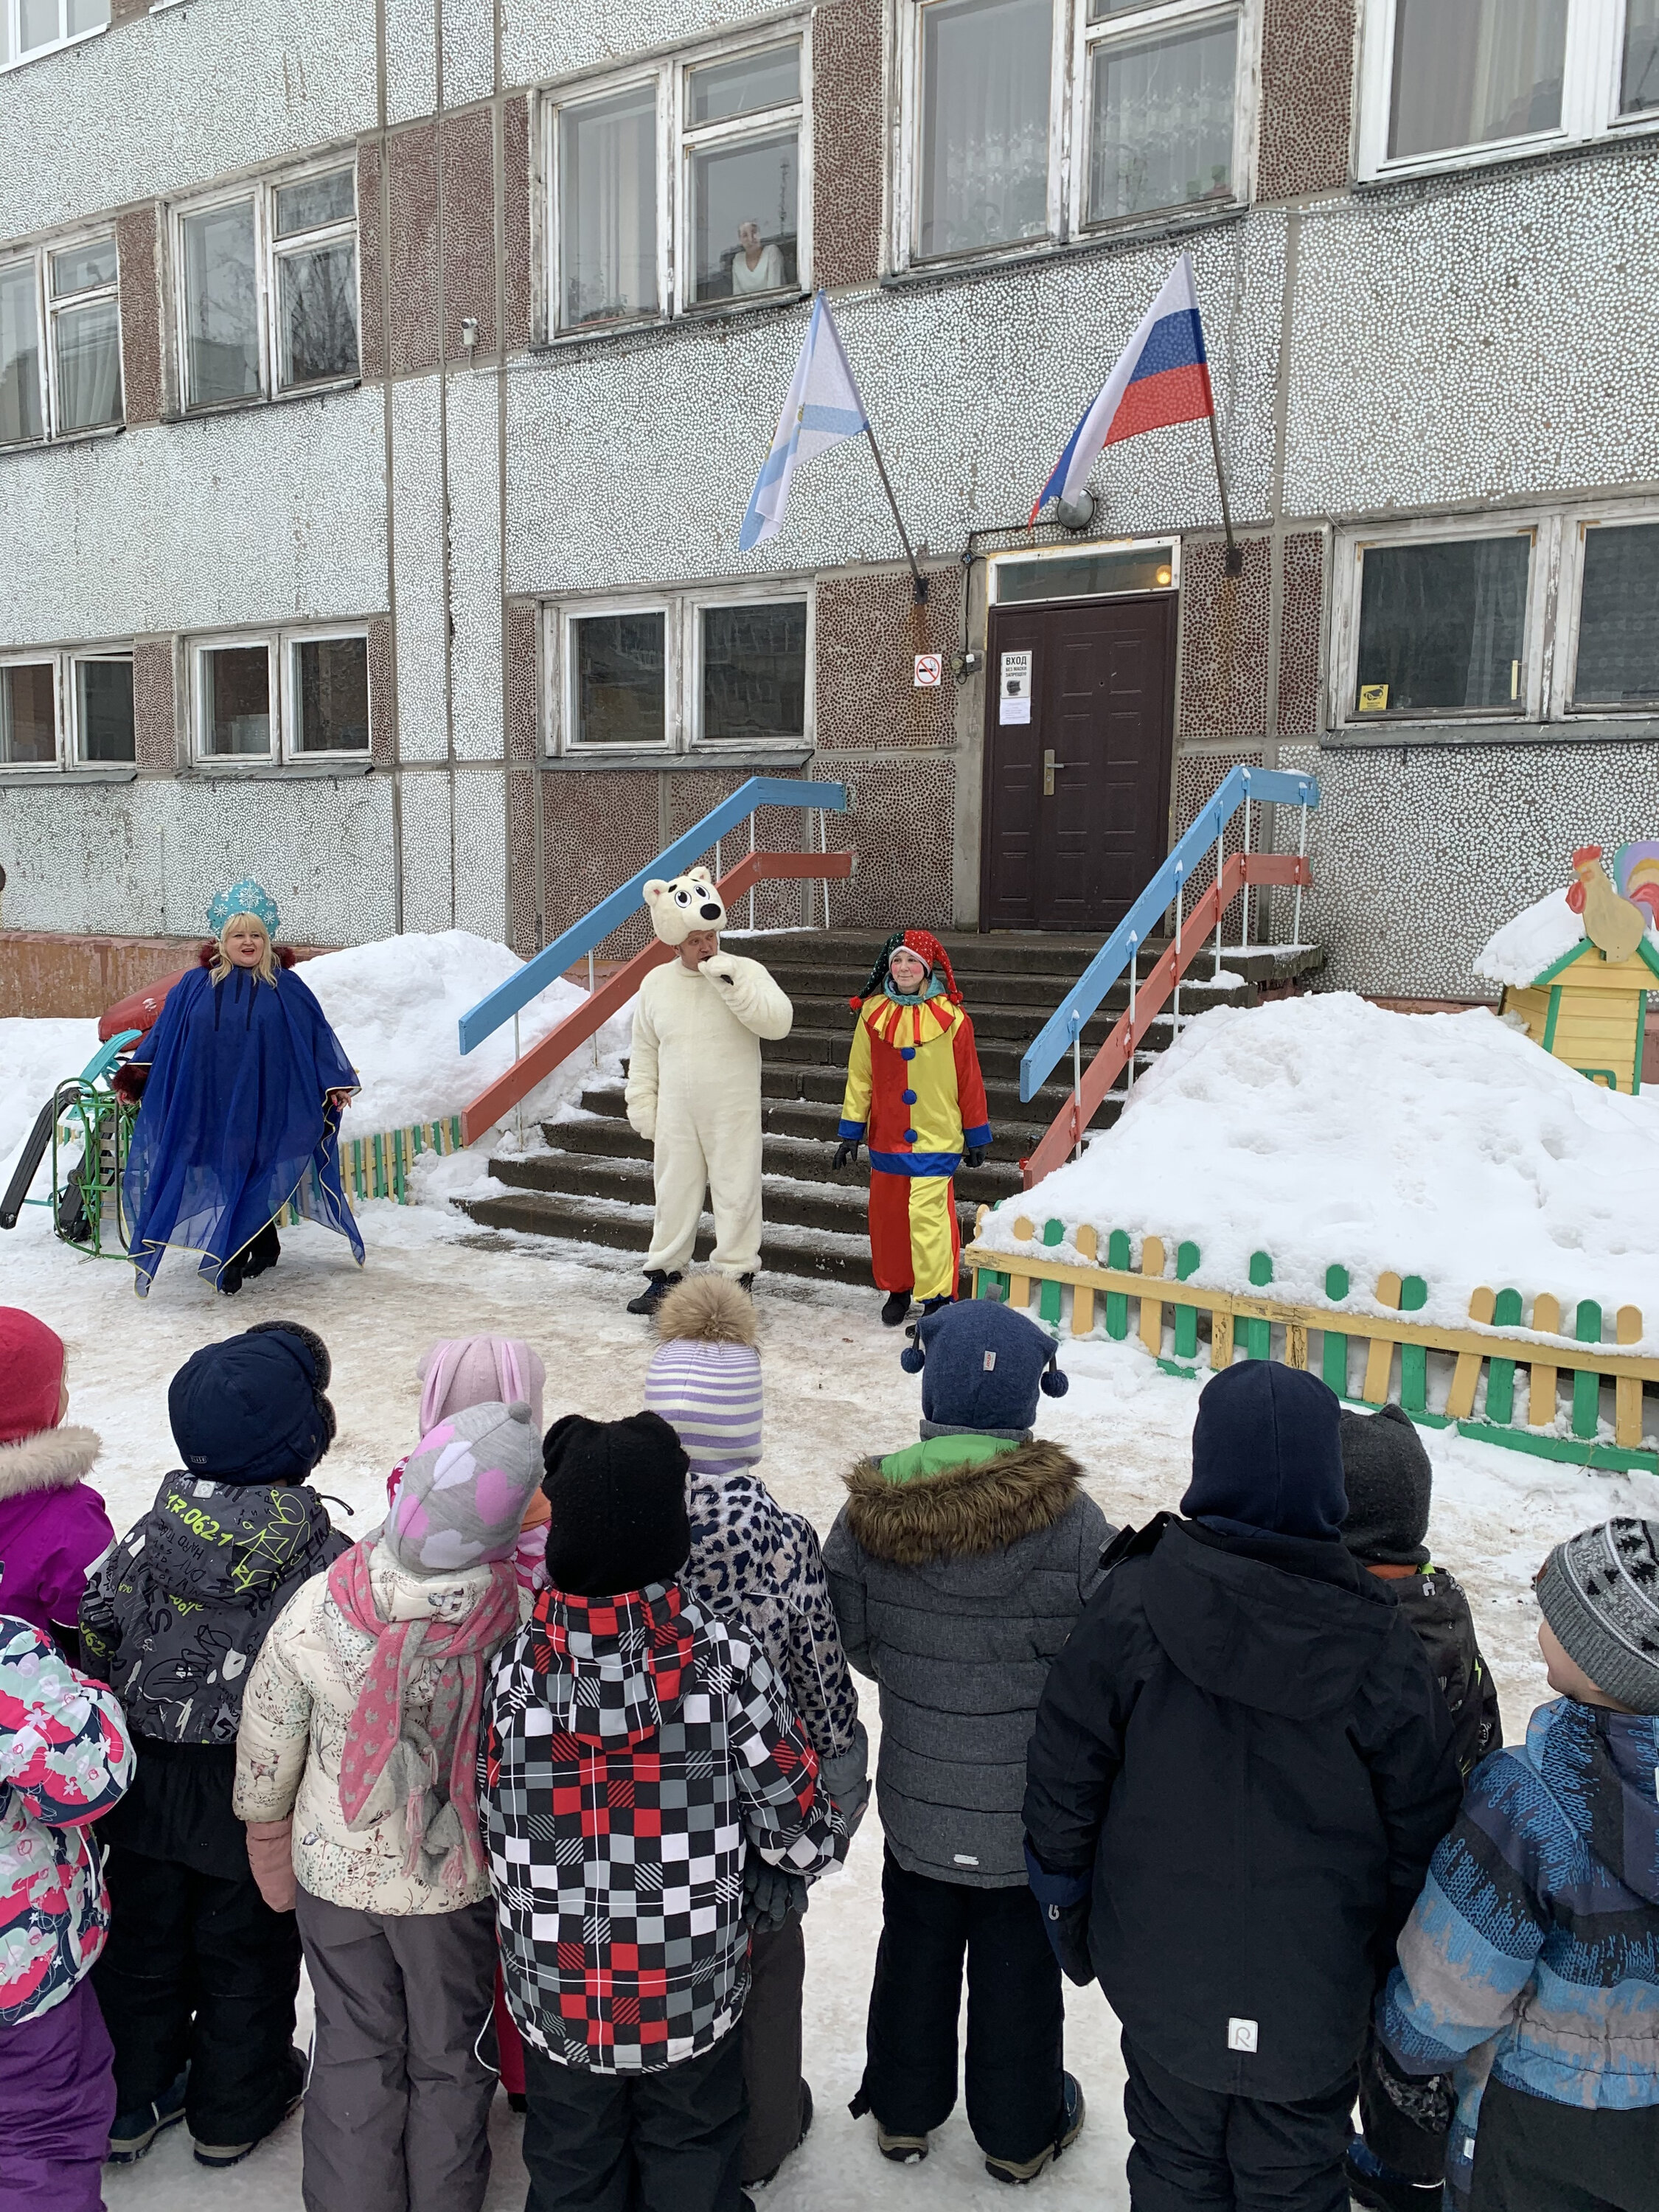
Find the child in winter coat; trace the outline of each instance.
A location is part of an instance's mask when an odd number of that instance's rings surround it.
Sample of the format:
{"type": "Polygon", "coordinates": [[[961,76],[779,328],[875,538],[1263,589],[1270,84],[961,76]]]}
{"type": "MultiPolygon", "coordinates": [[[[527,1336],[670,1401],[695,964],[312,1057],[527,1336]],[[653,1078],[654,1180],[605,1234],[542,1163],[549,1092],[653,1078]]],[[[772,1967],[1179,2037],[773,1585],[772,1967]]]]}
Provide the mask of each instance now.
{"type": "Polygon", "coordinates": [[[1006,2183],[1028,2182],[1077,2136],[1085,2119],[1082,2091],[1064,2069],[1061,1979],[1026,1881],[1019,1827],[1026,1745],[1046,1676],[1093,1587],[1109,1527],[1065,1449],[1031,1436],[1040,1393],[1065,1393],[1051,1339],[1026,1317],[988,1301],[948,1306],[921,1320],[902,1364],[923,1374],[921,1443],[855,1468],[824,1552],[832,1600],[851,1664],[879,1684],[883,1726],[876,1789],[885,1843],[883,1926],[868,2014],[866,2067],[854,2113],[873,2112],[881,2154],[899,2162],[921,2159],[956,2102],[957,2030],[966,1952],[969,2008],[965,2087],[967,2116],[990,2173],[1006,2183]]]}
{"type": "Polygon", "coordinates": [[[110,2044],[88,1976],[105,1940],[110,1911],[97,1856],[82,1832],[115,1805],[131,1779],[134,1754],[121,1711],[108,1690],[74,1671],[42,1628],[15,1615],[0,1614],[0,2202],[11,2212],[104,2212],[99,2178],[116,2108],[110,2044]]]}
{"type": "Polygon", "coordinates": [[[1449,1715],[1408,1618],[1340,1540],[1346,1506],[1335,1395],[1308,1372],[1255,1360],[1213,1374],[1200,1400],[1183,1516],[1164,1513],[1111,1546],[1101,1583],[1048,1680],[1030,1750],[1024,1814],[1032,1885],[1069,1978],[1099,1983],[1122,2026],[1131,2195],[1139,2212],[1206,2203],[1295,2207],[1295,2212],[1347,2212],[1343,2161],[1372,2001],[1388,1957],[1461,1795],[1449,1715]]]}
{"type": "Polygon", "coordinates": [[[88,1569],[112,1548],[115,1539],[100,1494],[84,1480],[100,1451],[100,1439],[90,1429],[62,1425],[68,1405],[65,1347],[55,1332],[21,1310],[0,1306],[0,1559],[5,1570],[0,1600],[9,1613],[22,1618],[55,1638],[72,1663],[79,1658],[78,1613],[88,1569]]]}
{"type": "Polygon", "coordinates": [[[633,2205],[646,2212],[738,2212],[745,2107],[741,2036],[735,2032],[749,1983],[742,1874],[744,1850],[809,1878],[845,1851],[845,1825],[819,1782],[817,1757],[749,1632],[710,1614],[680,1586],[691,1541],[684,1495],[688,1461],[667,1424],[647,1411],[608,1425],[569,1415],[550,1428],[543,1451],[550,1507],[546,1588],[491,1680],[484,1753],[486,1829],[509,2002],[526,2045],[528,2212],[633,2205]]]}
{"type": "MultiPolygon", "coordinates": [[[[1413,1423],[1399,1407],[1387,1404],[1373,1415],[1342,1409],[1340,1437],[1348,1510],[1341,1532],[1346,1548],[1406,1613],[1425,1650],[1453,1721],[1455,1753],[1463,1781],[1503,1740],[1497,1686],[1480,1653],[1467,1597],[1449,1572],[1431,1565],[1425,1541],[1431,1501],[1432,1463],[1413,1423]]],[[[1452,2103],[1449,2082],[1401,2077],[1371,2037],[1361,2058],[1359,2100],[1364,2131],[1347,2152],[1346,2176],[1351,2196],[1370,2212],[1437,2212],[1444,2179],[1452,2103]]]]}
{"type": "MultiPolygon", "coordinates": [[[[673,1426],[691,1462],[688,1496],[692,1553],[678,1580],[689,1596],[757,1640],[819,1759],[821,1783],[854,1832],[868,1800],[867,1743],[829,1595],[817,1539],[809,1522],[782,1509],[753,1469],[762,1455],[763,1401],[755,1306],[729,1278],[704,1270],[669,1291],[655,1314],[660,1343],[647,1372],[646,1406],[673,1426]]],[[[741,2022],[749,2113],[740,2177],[746,2186],[770,2180],[811,2124],[812,2099],[800,2070],[807,1882],[751,1852],[745,1868],[751,1984],[741,2022]]]]}
{"type": "Polygon", "coordinates": [[[346,1548],[307,1480],[335,1436],[327,1348],[301,1324],[274,1321],[196,1352],[171,1381],[168,1413],[185,1469],[163,1478],[153,1508],[118,1544],[83,1597],[80,1623],[86,1668],[113,1687],[137,1741],[134,1787],[104,1828],[113,1925],[94,1983],[114,2046],[118,2108],[110,2155],[118,2164],[140,2157],[162,2128],[187,2119],[198,2163],[216,2167],[238,2163],[295,2108],[303,2091],[305,2061],[292,2047],[301,1947],[293,1917],[266,1905],[249,1864],[249,1840],[231,1802],[244,1686],[264,1638],[295,1590],[346,1548]]]}
{"type": "Polygon", "coordinates": [[[476,1797],[483,1686],[495,1651],[519,1627],[513,1551],[542,1462],[527,1402],[477,1404],[439,1421],[409,1459],[388,1522],[298,1589],[264,1641],[244,1698],[234,1794],[268,1905],[296,1912],[316,2007],[316,2033],[303,2126],[305,2200],[310,2212],[479,2212],[490,2171],[486,2121],[495,2077],[475,2049],[489,2024],[496,1959],[495,1921],[476,1797]]]}
{"type": "Polygon", "coordinates": [[[1479,2104],[1471,2176],[1466,2154],[1451,2164],[1452,2197],[1479,2212],[1649,2212],[1659,2197],[1659,1522],[1620,1518],[1589,1528],[1553,1548],[1537,1579],[1540,1645],[1557,1699],[1534,1712],[1523,1744],[1497,1752],[1477,1770],[1455,1826],[1436,1850],[1425,1887],[1399,1941],[1399,1960],[1378,2014],[1382,2043],[1405,2074],[1421,2076],[1464,2068],[1458,2134],[1462,2151],[1479,2104]]]}

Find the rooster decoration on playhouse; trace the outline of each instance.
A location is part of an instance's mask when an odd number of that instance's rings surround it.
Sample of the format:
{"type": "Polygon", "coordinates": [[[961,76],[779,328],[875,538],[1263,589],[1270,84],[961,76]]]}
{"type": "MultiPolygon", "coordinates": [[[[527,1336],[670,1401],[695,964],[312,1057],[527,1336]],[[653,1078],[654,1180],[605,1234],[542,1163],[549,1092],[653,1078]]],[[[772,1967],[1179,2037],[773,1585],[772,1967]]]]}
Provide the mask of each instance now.
{"type": "Polygon", "coordinates": [[[895,933],[884,946],[860,996],[850,1001],[859,1012],[850,1055],[834,1164],[848,1165],[867,1135],[870,1170],[868,1218],[874,1279],[887,1295],[881,1318],[890,1327],[904,1321],[914,1293],[931,1312],[956,1297],[961,1243],[952,1179],[961,1161],[977,1167],[989,1148],[992,1135],[974,1034],[945,950],[931,933],[914,928],[895,933]]]}

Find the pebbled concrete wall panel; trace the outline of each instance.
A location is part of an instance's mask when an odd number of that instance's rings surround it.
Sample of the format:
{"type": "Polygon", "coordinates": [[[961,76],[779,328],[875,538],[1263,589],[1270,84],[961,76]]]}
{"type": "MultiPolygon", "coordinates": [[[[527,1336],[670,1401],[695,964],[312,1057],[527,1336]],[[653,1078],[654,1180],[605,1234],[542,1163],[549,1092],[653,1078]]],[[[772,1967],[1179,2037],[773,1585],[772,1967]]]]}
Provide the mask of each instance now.
{"type": "Polygon", "coordinates": [[[399,781],[403,884],[403,927],[411,933],[441,932],[454,926],[454,828],[453,799],[453,777],[446,772],[405,774],[399,781]]]}
{"type": "Polygon", "coordinates": [[[1266,0],[1263,21],[1256,183],[1258,199],[1270,201],[1340,188],[1348,179],[1355,60],[1355,0],[1266,0]]]}
{"type": "Polygon", "coordinates": [[[461,322],[469,316],[477,323],[477,355],[480,360],[496,352],[495,257],[493,118],[489,108],[472,108],[458,114],[445,114],[441,122],[443,218],[444,351],[448,361],[465,361],[461,322]]]}
{"type": "Polygon", "coordinates": [[[386,48],[386,121],[392,126],[434,113],[438,105],[437,46],[438,38],[437,0],[385,0],[386,48]]]}
{"type": "Polygon", "coordinates": [[[437,384],[429,377],[399,384],[392,389],[394,529],[399,754],[404,762],[444,760],[449,752],[446,704],[445,603],[442,549],[444,524],[437,384]]]}
{"type": "Polygon", "coordinates": [[[457,775],[453,780],[455,926],[499,942],[507,937],[507,838],[506,775],[489,772],[457,775]]]}
{"type": "Polygon", "coordinates": [[[417,125],[393,134],[388,141],[390,222],[387,251],[389,298],[388,373],[399,377],[435,367],[439,357],[439,196],[436,121],[417,125]]]}
{"type": "Polygon", "coordinates": [[[360,355],[362,376],[367,380],[380,378],[386,372],[385,267],[381,197],[382,154],[379,139],[364,140],[358,148],[356,175],[360,304],[360,355]]]}
{"type": "Polygon", "coordinates": [[[503,757],[501,576],[496,392],[494,380],[459,375],[448,380],[447,410],[448,449],[451,653],[454,747],[457,758],[495,761],[503,757]]]}
{"type": "Polygon", "coordinates": [[[884,158],[884,11],[881,0],[834,0],[817,9],[813,23],[813,276],[816,285],[828,289],[875,281],[882,265],[884,158]]]}
{"type": "Polygon", "coordinates": [[[665,11],[657,0],[501,0],[502,84],[511,86],[532,84],[629,60],[645,52],[673,46],[744,27],[776,14],[777,0],[676,0],[672,11],[665,11]]]}
{"type": "Polygon", "coordinates": [[[816,604],[816,733],[819,750],[868,747],[949,747],[953,744],[957,692],[947,665],[960,634],[962,573],[958,568],[929,572],[927,605],[916,605],[908,570],[820,579],[816,604]],[[936,688],[916,688],[914,657],[923,653],[939,653],[947,663],[945,680],[936,688]]]}
{"type": "Polygon", "coordinates": [[[529,139],[529,104],[526,97],[521,94],[505,100],[502,108],[503,220],[504,247],[504,351],[520,352],[528,345],[532,336],[533,239],[530,198],[532,186],[529,139]]]}
{"type": "Polygon", "coordinates": [[[129,429],[154,424],[161,418],[164,403],[163,360],[158,210],[151,203],[121,213],[116,222],[119,275],[119,307],[125,418],[129,429]]]}
{"type": "Polygon", "coordinates": [[[441,0],[444,105],[448,108],[489,97],[495,88],[494,0],[441,0]]]}
{"type": "Polygon", "coordinates": [[[140,771],[171,774],[176,769],[179,750],[176,647],[173,637],[136,637],[133,641],[133,690],[135,757],[140,771]]]}
{"type": "Polygon", "coordinates": [[[1224,574],[1224,544],[1219,540],[1183,544],[1181,582],[1181,694],[1178,737],[1182,741],[1241,737],[1260,740],[1267,732],[1271,546],[1267,538],[1243,540],[1243,572],[1235,579],[1224,574]]]}

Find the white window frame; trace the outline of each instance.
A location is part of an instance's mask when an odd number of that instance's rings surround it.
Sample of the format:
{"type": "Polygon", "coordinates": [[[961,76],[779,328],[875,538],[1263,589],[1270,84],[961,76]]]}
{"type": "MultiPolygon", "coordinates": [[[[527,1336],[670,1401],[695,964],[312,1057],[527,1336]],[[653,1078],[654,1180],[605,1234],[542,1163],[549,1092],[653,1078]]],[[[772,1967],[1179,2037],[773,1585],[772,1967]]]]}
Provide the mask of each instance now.
{"type": "Polygon", "coordinates": [[[544,755],[601,764],[606,758],[635,761],[647,749],[579,740],[574,734],[577,724],[574,626],[587,618],[661,612],[665,626],[665,739],[647,750],[665,764],[691,756],[717,759],[769,753],[797,753],[815,744],[816,589],[812,579],[785,575],[743,584],[696,586],[676,592],[641,593],[546,603],[542,610],[544,755]],[[702,735],[702,613],[710,608],[804,600],[806,611],[804,732],[767,738],[705,743],[702,735]]]}
{"type": "MultiPolygon", "coordinates": [[[[63,52],[104,35],[110,27],[108,21],[84,31],[61,35],[54,40],[30,47],[26,53],[20,50],[21,0],[0,0],[0,25],[3,25],[4,39],[0,44],[0,76],[28,65],[49,55],[63,52]]],[[[67,0],[58,0],[59,24],[66,19],[67,0]]]]}
{"type": "Polygon", "coordinates": [[[1492,165],[1587,141],[1614,139],[1659,131],[1659,108],[1620,114],[1619,109],[1627,0],[1568,0],[1561,118],[1555,129],[1393,160],[1387,152],[1397,0],[1364,0],[1359,93],[1357,106],[1356,176],[1364,182],[1492,165]]]}
{"type": "Polygon", "coordinates": [[[80,754],[81,736],[76,669],[82,661],[134,660],[131,639],[72,645],[10,649],[0,653],[0,667],[48,665],[52,671],[54,754],[51,762],[34,763],[0,761],[0,774],[9,778],[15,775],[88,775],[94,778],[136,765],[136,718],[134,759],[127,762],[83,761],[80,754]]]}
{"type": "Polygon", "coordinates": [[[123,333],[119,310],[120,281],[118,243],[114,224],[84,226],[13,252],[0,250],[0,271],[32,262],[37,327],[38,372],[43,431],[40,438],[10,441],[0,447],[0,455],[30,450],[43,444],[110,436],[124,429],[126,387],[123,333]],[[102,300],[113,300],[117,309],[118,358],[122,392],[122,414],[112,422],[66,430],[61,427],[56,330],[58,315],[65,309],[84,306],[102,300]],[[117,276],[107,284],[94,287],[53,302],[49,268],[54,254],[108,240],[117,249],[117,276]]]}
{"type": "Polygon", "coordinates": [[[46,665],[51,669],[53,689],[53,758],[45,762],[13,761],[0,757],[0,775],[9,779],[21,775],[51,775],[62,772],[64,751],[64,690],[62,653],[53,648],[19,649],[0,653],[0,669],[21,666],[46,665]]]}
{"type": "Polygon", "coordinates": [[[901,11],[898,45],[898,112],[891,260],[895,270],[932,269],[1022,258],[1109,236],[1203,223],[1248,204],[1253,191],[1256,112],[1259,98],[1261,0],[1156,0],[1097,23],[1089,23],[1087,0],[1053,0],[1047,230],[1029,239],[968,248],[956,254],[923,256],[921,251],[923,16],[941,0],[896,0],[901,11]],[[1140,40],[1162,30],[1176,33],[1231,19],[1237,23],[1231,194],[1225,199],[1185,202],[1095,221],[1088,216],[1090,61],[1097,46],[1140,40]]]}
{"type": "Polygon", "coordinates": [[[368,623],[365,621],[305,624],[248,631],[203,634],[188,641],[188,681],[190,757],[194,766],[219,773],[274,767],[301,767],[317,763],[368,763],[373,759],[374,682],[371,657],[368,653],[368,623]],[[368,665],[370,742],[367,746],[329,750],[300,749],[297,687],[294,672],[295,647],[335,639],[362,640],[368,665]],[[261,647],[266,649],[271,732],[271,743],[265,754],[214,752],[207,745],[208,696],[202,663],[206,653],[226,649],[242,650],[261,647]]]}
{"type": "Polygon", "coordinates": [[[299,165],[248,177],[207,192],[168,204],[167,218],[176,387],[181,412],[195,416],[301,400],[359,386],[362,380],[362,244],[355,149],[343,148],[299,165]],[[251,201],[253,204],[254,251],[259,390],[252,394],[205,403],[194,401],[189,391],[190,362],[184,226],[188,219],[251,201]],[[337,376],[279,389],[277,374],[281,349],[277,325],[280,299],[276,264],[300,246],[328,242],[349,234],[352,240],[357,295],[357,367],[337,376]],[[354,210],[351,217],[279,240],[276,234],[275,198],[280,190],[343,171],[352,175],[354,210]]]}
{"type": "Polygon", "coordinates": [[[544,343],[578,343],[615,332],[656,325],[679,317],[731,313],[785,304],[812,292],[811,217],[813,174],[811,15],[782,18],[647,64],[577,80],[543,90],[533,140],[541,153],[542,179],[537,201],[543,210],[544,283],[539,298],[538,335],[544,343]],[[562,114],[648,85],[655,88],[657,304],[654,309],[587,324],[565,324],[559,149],[560,119],[562,114]],[[697,302],[692,252],[692,155],[708,144],[774,133],[793,122],[798,137],[797,286],[746,298],[697,302]],[[704,64],[737,59],[789,44],[799,45],[799,94],[796,100],[708,125],[686,125],[687,75],[704,64]]]}

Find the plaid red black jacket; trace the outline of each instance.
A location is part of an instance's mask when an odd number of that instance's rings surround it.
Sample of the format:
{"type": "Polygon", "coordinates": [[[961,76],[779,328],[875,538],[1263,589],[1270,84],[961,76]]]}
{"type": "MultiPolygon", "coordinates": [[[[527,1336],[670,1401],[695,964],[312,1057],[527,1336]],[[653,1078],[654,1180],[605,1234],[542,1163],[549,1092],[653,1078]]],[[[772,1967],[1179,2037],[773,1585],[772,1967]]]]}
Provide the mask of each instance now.
{"type": "Polygon", "coordinates": [[[713,2046],[738,2021],[750,1978],[742,1878],[746,1849],[804,1876],[817,1874],[846,1851],[845,1826],[817,1782],[817,1759],[775,1675],[744,1632],[706,1612],[672,1583],[593,1600],[548,1589],[494,1668],[483,1753],[481,1798],[509,2007],[525,2038],[555,2061],[605,2072],[644,2072],[676,2063],[713,2046]]]}

